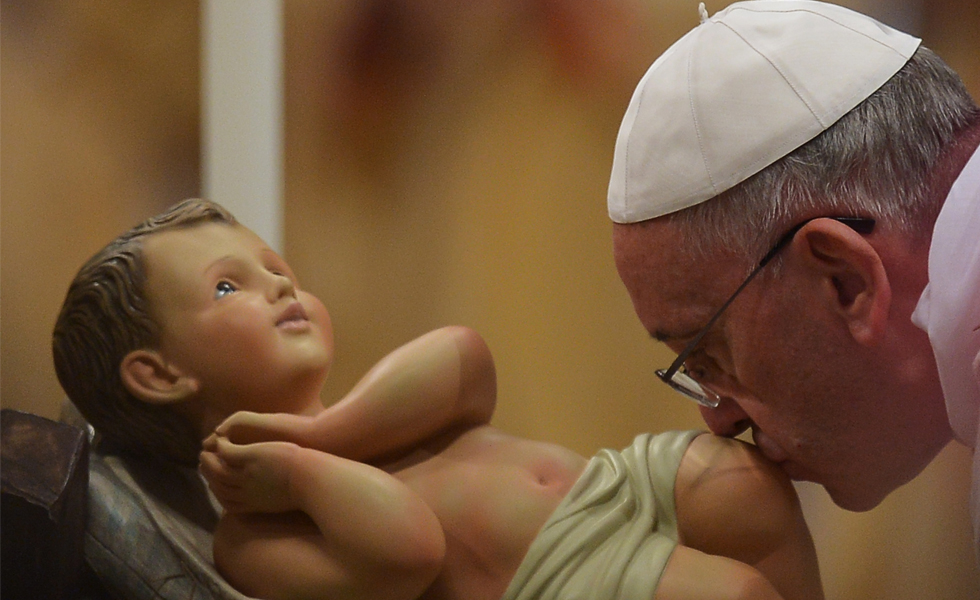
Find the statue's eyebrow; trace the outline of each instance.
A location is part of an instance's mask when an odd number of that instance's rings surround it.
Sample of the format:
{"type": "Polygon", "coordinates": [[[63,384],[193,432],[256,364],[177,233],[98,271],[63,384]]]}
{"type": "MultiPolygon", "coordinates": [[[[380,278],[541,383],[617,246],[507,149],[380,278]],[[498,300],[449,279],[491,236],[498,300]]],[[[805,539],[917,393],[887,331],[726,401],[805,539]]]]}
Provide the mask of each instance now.
{"type": "Polygon", "coordinates": [[[234,256],[229,254],[218,258],[205,267],[204,272],[206,274],[208,274],[215,269],[220,267],[230,262],[233,262],[237,260],[234,256]]]}

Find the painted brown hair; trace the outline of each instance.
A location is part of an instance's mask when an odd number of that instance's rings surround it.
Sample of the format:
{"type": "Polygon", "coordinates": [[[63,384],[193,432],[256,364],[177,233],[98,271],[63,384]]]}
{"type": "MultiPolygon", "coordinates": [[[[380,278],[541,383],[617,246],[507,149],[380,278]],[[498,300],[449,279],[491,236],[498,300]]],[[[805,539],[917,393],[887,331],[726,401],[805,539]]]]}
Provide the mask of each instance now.
{"type": "Polygon", "coordinates": [[[146,277],[142,242],[146,237],[165,230],[188,227],[209,222],[236,224],[235,218],[221,206],[204,200],[189,199],[175,205],[159,215],[150,218],[118,237],[86,262],[70,284],[53,332],[53,357],[58,380],[72,402],[95,429],[99,437],[97,443],[103,451],[130,454],[193,466],[197,464],[201,441],[190,422],[170,406],[151,405],[132,396],[122,383],[119,371],[122,359],[131,351],[156,347],[160,330],[151,317],[145,295],[146,277]]]}

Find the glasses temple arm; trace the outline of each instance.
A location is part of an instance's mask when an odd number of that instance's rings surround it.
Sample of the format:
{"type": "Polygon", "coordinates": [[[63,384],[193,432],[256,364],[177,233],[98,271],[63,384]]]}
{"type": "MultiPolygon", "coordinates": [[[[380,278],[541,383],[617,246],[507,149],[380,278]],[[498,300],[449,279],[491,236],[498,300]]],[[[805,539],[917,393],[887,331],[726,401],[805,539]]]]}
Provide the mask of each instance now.
{"type": "Polygon", "coordinates": [[[747,278],[736,290],[714,315],[705,326],[677,357],[667,370],[663,373],[663,378],[670,379],[680,368],[725,310],[734,300],[739,294],[755,277],[772,257],[773,253],[770,254],[753,270],[747,278]]]}
{"type": "Polygon", "coordinates": [[[755,277],[795,236],[806,224],[818,218],[830,218],[846,225],[855,231],[862,234],[870,234],[875,226],[875,220],[870,218],[856,217],[817,217],[807,220],[795,226],[785,233],[762,259],[746,279],[735,291],[708,322],[706,326],[698,333],[663,374],[663,378],[669,380],[681,367],[721,315],[740,293],[755,277]]]}

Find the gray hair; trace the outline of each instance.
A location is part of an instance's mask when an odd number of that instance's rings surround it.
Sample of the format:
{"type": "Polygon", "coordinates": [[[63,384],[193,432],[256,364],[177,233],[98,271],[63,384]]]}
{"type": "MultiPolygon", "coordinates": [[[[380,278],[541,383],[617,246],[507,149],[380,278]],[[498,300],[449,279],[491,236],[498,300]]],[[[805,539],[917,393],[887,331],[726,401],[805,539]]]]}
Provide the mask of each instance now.
{"type": "Polygon", "coordinates": [[[927,240],[944,199],[930,192],[931,174],[960,131],[980,120],[980,111],[957,74],[930,50],[921,45],[904,67],[874,93],[821,134],[757,174],[711,200],[665,217],[682,230],[693,251],[705,259],[725,251],[743,256],[760,258],[782,233],[803,220],[817,216],[860,216],[876,218],[878,227],[907,234],[914,242],[927,240]]]}

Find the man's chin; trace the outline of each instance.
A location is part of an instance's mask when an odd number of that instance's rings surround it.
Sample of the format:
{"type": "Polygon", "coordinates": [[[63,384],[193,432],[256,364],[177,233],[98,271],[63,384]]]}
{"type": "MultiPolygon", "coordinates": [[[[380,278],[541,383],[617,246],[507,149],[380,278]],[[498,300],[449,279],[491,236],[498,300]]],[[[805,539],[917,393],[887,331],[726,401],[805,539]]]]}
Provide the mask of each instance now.
{"type": "Polygon", "coordinates": [[[875,508],[888,496],[889,490],[883,493],[877,490],[863,489],[856,489],[852,488],[846,489],[825,485],[824,487],[832,500],[837,506],[845,510],[853,512],[865,512],[875,508]]]}

